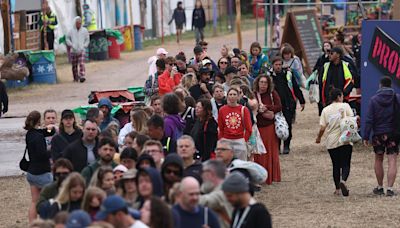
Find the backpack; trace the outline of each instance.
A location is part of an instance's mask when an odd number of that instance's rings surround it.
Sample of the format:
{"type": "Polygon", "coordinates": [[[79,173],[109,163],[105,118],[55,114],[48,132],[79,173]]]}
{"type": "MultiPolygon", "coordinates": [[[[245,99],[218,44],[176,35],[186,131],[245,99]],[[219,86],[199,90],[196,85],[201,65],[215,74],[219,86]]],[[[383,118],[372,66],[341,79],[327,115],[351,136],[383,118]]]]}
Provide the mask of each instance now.
{"type": "Polygon", "coordinates": [[[262,183],[266,181],[268,176],[268,173],[266,169],[260,165],[254,162],[248,161],[244,161],[239,159],[235,159],[228,168],[229,172],[231,172],[236,169],[243,169],[248,171],[250,175],[252,184],[253,183],[262,183]]]}
{"type": "Polygon", "coordinates": [[[400,100],[400,96],[397,94],[394,95],[393,107],[394,105],[393,112],[393,134],[396,141],[399,141],[400,139],[400,113],[399,115],[400,109],[400,103],[399,105],[400,100]]]}

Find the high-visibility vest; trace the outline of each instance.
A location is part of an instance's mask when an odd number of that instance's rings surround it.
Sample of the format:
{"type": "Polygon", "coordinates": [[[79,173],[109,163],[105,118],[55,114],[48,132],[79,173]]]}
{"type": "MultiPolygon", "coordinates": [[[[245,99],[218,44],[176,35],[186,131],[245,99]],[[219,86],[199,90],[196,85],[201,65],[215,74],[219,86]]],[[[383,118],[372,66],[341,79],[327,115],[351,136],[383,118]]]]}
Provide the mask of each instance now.
{"type": "Polygon", "coordinates": [[[97,29],[97,23],[96,19],[95,14],[93,11],[89,10],[89,11],[84,13],[83,18],[82,22],[83,21],[85,21],[85,14],[89,14],[91,19],[90,24],[86,27],[88,31],[98,30],[97,29]]]}
{"type": "MultiPolygon", "coordinates": [[[[57,20],[56,15],[52,12],[51,12],[49,17],[46,12],[45,14],[41,13],[41,18],[42,22],[46,21],[47,23],[47,27],[52,30],[54,30],[57,24],[57,20]]],[[[44,27],[44,25],[41,26],[41,31],[43,31],[44,27]]]]}
{"type": "MultiPolygon", "coordinates": [[[[348,67],[348,63],[344,61],[341,61],[342,63],[344,75],[345,82],[344,86],[343,91],[350,85],[353,79],[352,80],[352,75],[348,67]]],[[[322,80],[322,101],[325,105],[326,101],[325,92],[326,87],[326,83],[328,71],[330,66],[330,62],[328,62],[324,64],[324,70],[322,80]]],[[[347,98],[348,98],[348,96],[344,97],[347,98]]]]}

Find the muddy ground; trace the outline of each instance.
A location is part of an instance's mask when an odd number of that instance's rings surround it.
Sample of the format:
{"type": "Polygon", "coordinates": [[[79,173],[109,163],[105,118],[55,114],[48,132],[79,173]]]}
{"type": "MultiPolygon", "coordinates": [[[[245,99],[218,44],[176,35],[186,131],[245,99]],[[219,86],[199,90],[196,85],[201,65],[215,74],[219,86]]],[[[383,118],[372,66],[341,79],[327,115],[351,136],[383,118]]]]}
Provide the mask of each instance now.
{"type": "MultiPolygon", "coordinates": [[[[359,145],[355,146],[352,161],[352,167],[348,184],[350,191],[350,196],[346,198],[333,195],[334,187],[332,179],[330,158],[323,145],[318,145],[314,143],[318,130],[317,106],[308,104],[304,112],[299,112],[297,116],[297,122],[294,126],[294,136],[291,155],[281,156],[282,182],[263,187],[262,191],[256,195],[257,199],[265,204],[272,215],[274,227],[400,227],[399,197],[376,197],[372,195],[372,190],[376,183],[373,170],[373,154],[370,149],[359,145]]],[[[80,84],[73,83],[69,65],[58,65],[58,75],[61,83],[49,86],[34,86],[21,90],[10,91],[10,107],[8,116],[23,116],[34,109],[42,111],[47,108],[53,108],[60,112],[65,108],[72,108],[87,104],[87,97],[91,90],[120,89],[130,86],[143,84],[147,74],[147,58],[154,54],[154,49],[138,52],[124,53],[121,60],[89,63],[87,67],[87,82],[80,84]]],[[[0,227],[27,227],[27,210],[30,199],[29,187],[24,176],[19,175],[0,178],[0,201],[2,205],[0,212],[0,227]]],[[[13,175],[20,174],[17,165],[24,148],[24,134],[21,130],[23,119],[0,119],[0,175],[13,175]]],[[[218,59],[218,51],[221,44],[235,45],[236,36],[233,34],[228,36],[206,39],[210,42],[209,53],[214,59],[218,59]]],[[[178,50],[184,50],[187,55],[191,56],[194,41],[185,41],[179,46],[172,44],[165,45],[166,49],[175,55],[178,50]]],[[[243,46],[246,50],[255,38],[255,31],[248,31],[243,33],[243,46]]],[[[399,191],[397,182],[394,190],[399,191]]]]}

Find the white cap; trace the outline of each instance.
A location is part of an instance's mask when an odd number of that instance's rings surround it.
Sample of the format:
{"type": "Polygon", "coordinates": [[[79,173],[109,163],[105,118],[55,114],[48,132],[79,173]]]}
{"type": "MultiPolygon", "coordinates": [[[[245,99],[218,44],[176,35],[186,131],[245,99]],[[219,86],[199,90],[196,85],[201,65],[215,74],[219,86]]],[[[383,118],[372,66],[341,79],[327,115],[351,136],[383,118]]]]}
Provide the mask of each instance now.
{"type": "Polygon", "coordinates": [[[167,55],[169,53],[163,48],[158,48],[156,54],[159,55],[163,54],[167,55]]]}
{"type": "Polygon", "coordinates": [[[120,171],[124,173],[128,171],[128,169],[123,165],[120,165],[116,166],[113,170],[113,172],[120,171]]]}
{"type": "Polygon", "coordinates": [[[211,64],[211,61],[208,59],[204,59],[202,62],[202,64],[203,66],[207,64],[211,64]]]}

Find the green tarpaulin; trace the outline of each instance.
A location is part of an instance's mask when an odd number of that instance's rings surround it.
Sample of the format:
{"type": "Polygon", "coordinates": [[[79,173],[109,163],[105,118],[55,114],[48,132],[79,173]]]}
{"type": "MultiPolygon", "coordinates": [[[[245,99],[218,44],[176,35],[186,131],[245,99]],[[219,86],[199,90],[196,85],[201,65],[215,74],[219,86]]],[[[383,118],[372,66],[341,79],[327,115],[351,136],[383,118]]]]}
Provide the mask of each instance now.
{"type": "Polygon", "coordinates": [[[115,37],[117,41],[118,46],[119,45],[124,43],[124,39],[122,33],[118,30],[109,29],[105,29],[106,33],[107,36],[110,37],[115,37]]]}
{"type": "Polygon", "coordinates": [[[34,64],[38,61],[39,61],[41,57],[43,57],[48,60],[48,61],[53,63],[55,60],[55,55],[53,51],[42,50],[40,51],[32,51],[28,53],[29,62],[32,64],[34,64]]]}
{"type": "Polygon", "coordinates": [[[135,100],[139,101],[144,99],[143,98],[145,97],[144,88],[145,87],[131,87],[127,88],[128,91],[134,94],[135,100]]]}
{"type": "Polygon", "coordinates": [[[59,39],[59,44],[66,44],[66,36],[65,35],[61,37],[59,39]]]}
{"type": "MultiPolygon", "coordinates": [[[[88,105],[86,106],[81,106],[72,110],[75,113],[79,114],[80,118],[82,120],[86,118],[87,111],[91,108],[94,108],[98,106],[94,105],[88,105]]],[[[115,105],[111,111],[112,116],[114,116],[116,112],[118,112],[122,107],[121,105],[117,105],[116,107],[115,105]]]]}

